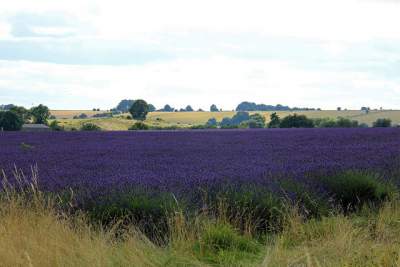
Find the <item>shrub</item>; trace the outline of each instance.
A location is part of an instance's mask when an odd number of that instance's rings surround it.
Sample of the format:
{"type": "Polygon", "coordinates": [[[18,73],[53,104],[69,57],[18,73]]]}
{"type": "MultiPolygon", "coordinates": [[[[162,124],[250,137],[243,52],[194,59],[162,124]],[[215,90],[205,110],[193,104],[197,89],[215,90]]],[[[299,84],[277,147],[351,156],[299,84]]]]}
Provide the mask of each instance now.
{"type": "Polygon", "coordinates": [[[250,117],[248,112],[247,112],[239,111],[241,112],[237,112],[231,119],[231,124],[233,125],[237,125],[237,126],[241,123],[250,120],[250,117]]]}
{"type": "Polygon", "coordinates": [[[332,194],[336,203],[341,205],[344,210],[352,210],[360,208],[365,204],[374,204],[379,203],[387,199],[392,194],[393,190],[391,186],[380,181],[377,176],[369,173],[357,171],[348,171],[337,175],[325,178],[323,180],[324,185],[328,191],[332,194]]]}
{"type": "Polygon", "coordinates": [[[126,118],[128,120],[132,120],[133,119],[131,115],[127,115],[126,118]]]}
{"type": "Polygon", "coordinates": [[[250,115],[248,123],[248,127],[251,128],[264,128],[265,126],[265,121],[266,121],[264,116],[258,113],[256,113],[251,115],[250,115]]]}
{"type": "Polygon", "coordinates": [[[294,114],[293,115],[289,115],[281,120],[280,124],[280,128],[313,128],[314,126],[314,121],[308,118],[304,115],[300,115],[294,114]]]}
{"type": "Polygon", "coordinates": [[[105,113],[101,113],[95,114],[91,117],[95,118],[108,118],[113,117],[112,113],[106,112],[105,113]]]}
{"type": "Polygon", "coordinates": [[[49,127],[54,131],[63,131],[64,129],[65,128],[61,126],[57,123],[59,122],[55,120],[53,121],[49,124],[49,127]]]}
{"type": "Polygon", "coordinates": [[[211,118],[207,121],[206,126],[210,127],[214,127],[215,126],[216,128],[217,124],[217,120],[215,118],[211,118]]]}
{"type": "Polygon", "coordinates": [[[101,128],[95,124],[93,123],[86,123],[82,125],[80,129],[82,131],[101,131],[101,128]]]}
{"type": "Polygon", "coordinates": [[[347,119],[348,118],[339,117],[336,123],[337,127],[344,128],[349,128],[358,127],[358,121],[347,119]]]}
{"type": "Polygon", "coordinates": [[[373,123],[373,127],[391,127],[392,121],[389,119],[378,119],[373,123]]]}
{"type": "Polygon", "coordinates": [[[337,125],[336,121],[330,118],[317,118],[319,119],[315,119],[314,122],[315,126],[319,128],[332,128],[337,127],[337,125]]]}
{"type": "Polygon", "coordinates": [[[21,130],[23,123],[23,122],[22,118],[15,113],[11,111],[7,111],[5,112],[0,112],[0,130],[9,131],[17,131],[21,130]]]}
{"type": "Polygon", "coordinates": [[[136,122],[136,123],[132,125],[129,129],[130,130],[149,130],[149,126],[146,124],[142,122],[136,122]]]}

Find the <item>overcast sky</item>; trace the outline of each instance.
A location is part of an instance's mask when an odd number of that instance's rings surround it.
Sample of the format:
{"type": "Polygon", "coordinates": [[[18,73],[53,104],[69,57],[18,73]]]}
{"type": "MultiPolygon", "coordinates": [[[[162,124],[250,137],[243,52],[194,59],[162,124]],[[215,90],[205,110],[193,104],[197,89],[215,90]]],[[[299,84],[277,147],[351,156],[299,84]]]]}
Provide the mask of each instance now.
{"type": "Polygon", "coordinates": [[[240,102],[245,100],[260,103],[315,107],[333,109],[339,106],[358,109],[362,106],[400,108],[400,1],[370,0],[304,0],[300,1],[234,0],[107,0],[73,0],[65,1],[43,0],[2,1],[0,11],[0,104],[12,103],[27,106],[43,103],[54,109],[87,109],[95,107],[109,109],[125,98],[133,99],[142,98],[160,107],[167,103],[177,108],[190,104],[195,108],[207,108],[214,103],[225,109],[233,109],[240,102]]]}

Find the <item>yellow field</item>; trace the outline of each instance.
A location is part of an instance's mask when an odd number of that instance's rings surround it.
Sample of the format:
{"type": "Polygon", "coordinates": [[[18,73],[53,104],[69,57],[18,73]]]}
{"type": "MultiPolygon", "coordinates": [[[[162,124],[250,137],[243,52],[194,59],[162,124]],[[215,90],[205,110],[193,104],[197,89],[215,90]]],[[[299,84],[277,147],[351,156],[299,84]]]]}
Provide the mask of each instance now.
{"type": "MultiPolygon", "coordinates": [[[[164,127],[168,126],[189,127],[192,125],[204,124],[209,119],[215,117],[219,122],[225,117],[232,117],[235,112],[231,111],[225,111],[223,112],[153,112],[149,113],[145,122],[147,124],[154,126],[160,126],[164,127]]],[[[75,111],[59,110],[57,111],[51,111],[52,115],[55,115],[60,124],[69,129],[73,127],[78,128],[85,122],[90,122],[96,124],[105,130],[127,130],[134,122],[134,121],[126,119],[127,114],[110,118],[102,118],[72,119],[73,116],[83,113],[91,116],[97,113],[102,113],[102,111],[97,112],[81,110],[75,111]]],[[[371,111],[368,115],[360,111],[351,110],[345,111],[327,110],[329,111],[302,111],[290,112],[286,111],[278,112],[277,113],[281,118],[294,113],[303,114],[310,118],[332,118],[343,117],[352,119],[370,125],[378,118],[388,118],[392,120],[393,124],[400,124],[400,110],[395,110],[391,111],[387,110],[381,111],[371,111]]],[[[257,112],[264,115],[269,122],[269,117],[272,112],[257,112]]]]}
{"type": "Polygon", "coordinates": [[[80,114],[84,113],[89,116],[89,117],[99,113],[104,113],[104,111],[100,111],[84,110],[51,110],[51,115],[53,115],[58,119],[71,119],[75,116],[79,116],[80,114]]]}

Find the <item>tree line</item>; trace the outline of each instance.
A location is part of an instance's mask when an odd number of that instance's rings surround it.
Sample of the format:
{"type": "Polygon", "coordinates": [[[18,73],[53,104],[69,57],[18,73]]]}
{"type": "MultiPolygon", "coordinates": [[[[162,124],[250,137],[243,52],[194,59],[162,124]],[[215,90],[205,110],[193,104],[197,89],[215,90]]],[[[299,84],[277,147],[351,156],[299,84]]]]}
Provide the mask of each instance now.
{"type": "Polygon", "coordinates": [[[1,105],[2,109],[0,112],[0,130],[9,131],[16,131],[20,130],[25,123],[46,124],[50,116],[50,111],[48,107],[41,104],[30,109],[27,109],[21,106],[9,105],[1,105]]]}

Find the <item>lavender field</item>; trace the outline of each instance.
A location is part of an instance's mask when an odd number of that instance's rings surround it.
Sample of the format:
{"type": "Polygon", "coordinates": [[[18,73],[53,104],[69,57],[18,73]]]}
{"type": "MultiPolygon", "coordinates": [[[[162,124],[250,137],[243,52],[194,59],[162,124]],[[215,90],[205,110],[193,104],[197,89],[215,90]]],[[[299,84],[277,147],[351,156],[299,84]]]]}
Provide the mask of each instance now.
{"type": "Polygon", "coordinates": [[[370,170],[384,175],[393,171],[399,163],[400,147],[400,129],[301,129],[202,131],[130,132],[56,132],[42,133],[4,132],[0,133],[0,168],[10,177],[15,166],[30,174],[30,166],[37,166],[39,173],[39,184],[43,190],[58,191],[71,188],[100,193],[111,189],[116,190],[133,187],[154,188],[178,194],[189,194],[201,187],[254,184],[273,189],[276,179],[289,179],[306,184],[314,177],[337,173],[344,170],[370,170]]]}

